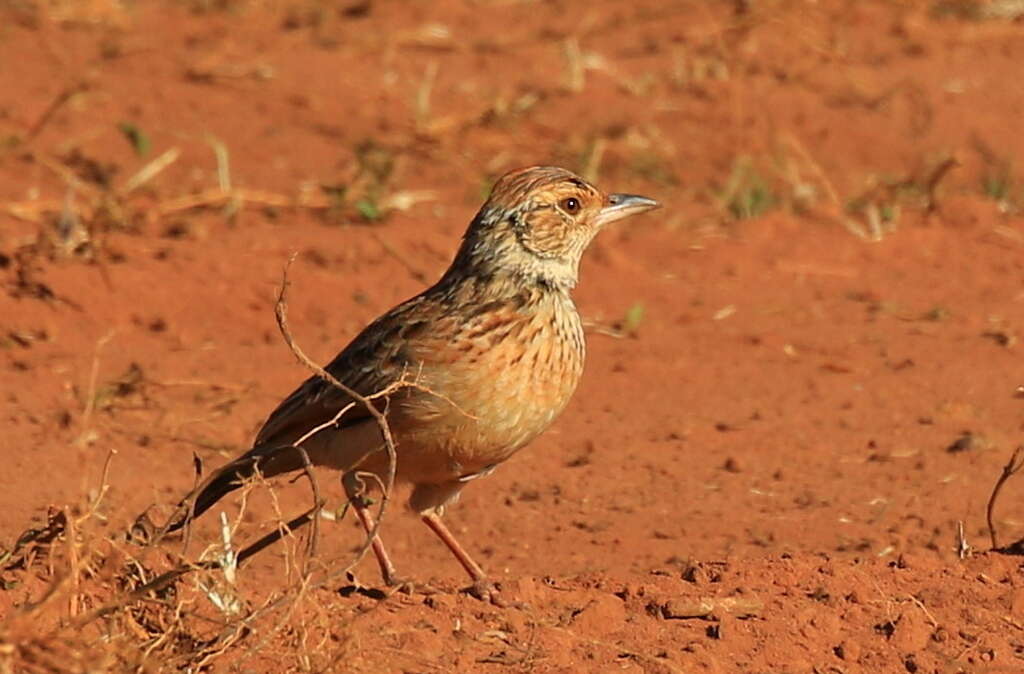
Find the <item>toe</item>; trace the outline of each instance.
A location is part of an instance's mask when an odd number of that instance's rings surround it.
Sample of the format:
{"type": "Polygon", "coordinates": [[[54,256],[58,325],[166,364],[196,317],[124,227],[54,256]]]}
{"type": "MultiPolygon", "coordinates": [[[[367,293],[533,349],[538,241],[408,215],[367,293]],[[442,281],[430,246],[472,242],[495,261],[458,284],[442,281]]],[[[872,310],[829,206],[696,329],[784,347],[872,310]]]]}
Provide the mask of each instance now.
{"type": "Polygon", "coordinates": [[[527,609],[526,604],[516,601],[509,600],[502,595],[498,585],[486,579],[475,582],[464,591],[481,601],[485,601],[499,608],[527,609]]]}

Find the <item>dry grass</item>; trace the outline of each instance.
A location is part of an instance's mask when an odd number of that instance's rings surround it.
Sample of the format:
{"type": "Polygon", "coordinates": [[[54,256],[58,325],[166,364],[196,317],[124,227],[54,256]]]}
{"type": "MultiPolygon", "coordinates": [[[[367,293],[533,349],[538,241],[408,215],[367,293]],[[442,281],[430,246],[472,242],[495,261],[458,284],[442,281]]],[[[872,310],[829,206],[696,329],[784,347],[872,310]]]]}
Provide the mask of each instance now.
{"type": "MultiPolygon", "coordinates": [[[[194,562],[187,558],[188,529],[180,555],[153,545],[164,537],[166,528],[156,532],[145,512],[128,531],[110,527],[115,518],[103,508],[113,451],[107,456],[99,487],[79,505],[50,510],[45,526],[25,530],[9,548],[0,553],[0,579],[5,589],[22,597],[0,626],[0,671],[18,672],[201,669],[226,656],[242,662],[274,643],[287,642],[299,669],[316,669],[337,656],[325,645],[343,643],[327,611],[317,603],[317,590],[343,579],[368,551],[384,516],[394,480],[394,446],[386,420],[373,401],[393,392],[394,387],[367,398],[351,391],[308,359],[293,339],[287,322],[286,275],[277,306],[278,323],[287,344],[301,361],[368,409],[379,421],[391,459],[391,472],[381,486],[382,496],[376,526],[352,559],[329,560],[316,557],[320,507],[324,504],[312,465],[305,464],[315,503],[310,510],[287,522],[270,487],[277,517],[270,532],[240,550],[233,540],[243,519],[247,491],[265,484],[258,476],[243,489],[243,507],[233,525],[221,514],[221,542],[204,550],[194,562]],[[284,545],[282,586],[270,589],[245,586],[243,563],[276,542],[284,545]],[[295,532],[308,523],[314,526],[305,548],[295,532]]],[[[109,336],[98,343],[81,425],[87,431],[97,398],[98,357],[109,336]]],[[[333,421],[310,430],[297,444],[332,425],[356,403],[341,410],[333,421]]]]}
{"type": "MultiPolygon", "coordinates": [[[[45,526],[25,530],[0,556],[0,580],[12,605],[0,626],[0,672],[155,671],[169,669],[197,670],[223,660],[239,663],[258,656],[266,649],[286,644],[297,669],[318,669],[345,648],[346,639],[321,603],[320,587],[343,578],[351,565],[347,560],[316,559],[296,531],[314,519],[315,508],[286,523],[279,514],[268,533],[244,547],[234,542],[245,508],[233,523],[221,516],[221,541],[207,548],[193,561],[172,550],[173,545],[155,546],[143,544],[136,526],[130,534],[113,523],[125,518],[105,511],[103,497],[107,490],[106,473],[94,497],[77,505],[50,509],[45,526]],[[283,546],[282,582],[276,587],[262,587],[246,578],[244,563],[274,543],[283,546]]],[[[257,479],[245,491],[264,485],[257,479]]]]}

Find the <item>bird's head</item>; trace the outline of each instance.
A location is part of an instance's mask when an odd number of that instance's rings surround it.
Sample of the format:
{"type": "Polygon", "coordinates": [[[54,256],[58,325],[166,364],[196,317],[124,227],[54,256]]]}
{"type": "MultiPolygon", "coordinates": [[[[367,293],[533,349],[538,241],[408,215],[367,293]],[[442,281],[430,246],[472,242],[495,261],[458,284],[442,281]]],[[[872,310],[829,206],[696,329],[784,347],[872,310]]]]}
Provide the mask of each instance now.
{"type": "Polygon", "coordinates": [[[555,167],[537,166],[513,170],[497,180],[489,197],[467,230],[456,264],[468,265],[484,272],[508,272],[529,277],[563,288],[575,287],[578,276],[578,266],[584,250],[596,234],[609,223],[659,207],[659,202],[645,197],[628,194],[607,194],[568,170],[555,167]]]}

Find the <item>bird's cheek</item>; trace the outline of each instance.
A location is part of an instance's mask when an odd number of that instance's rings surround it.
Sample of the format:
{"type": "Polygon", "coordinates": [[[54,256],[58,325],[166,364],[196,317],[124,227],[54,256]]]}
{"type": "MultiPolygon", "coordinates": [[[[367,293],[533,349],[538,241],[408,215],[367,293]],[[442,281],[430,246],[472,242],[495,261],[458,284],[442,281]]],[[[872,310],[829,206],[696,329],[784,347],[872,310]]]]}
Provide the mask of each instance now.
{"type": "Polygon", "coordinates": [[[542,256],[561,256],[567,248],[571,237],[571,233],[562,219],[556,213],[544,213],[536,216],[524,238],[524,244],[535,253],[542,256]]]}

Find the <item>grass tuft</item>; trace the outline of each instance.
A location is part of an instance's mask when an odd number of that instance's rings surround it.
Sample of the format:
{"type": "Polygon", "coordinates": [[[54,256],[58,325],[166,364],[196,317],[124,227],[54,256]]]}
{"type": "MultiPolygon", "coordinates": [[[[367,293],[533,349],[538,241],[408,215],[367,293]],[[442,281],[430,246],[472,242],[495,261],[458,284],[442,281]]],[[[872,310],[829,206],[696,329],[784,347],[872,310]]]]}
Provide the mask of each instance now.
{"type": "Polygon", "coordinates": [[[742,155],[735,160],[727,182],[717,195],[720,202],[729,214],[736,220],[755,218],[775,208],[780,200],[778,196],[771,188],[768,181],[755,165],[750,156],[742,155]]]}

